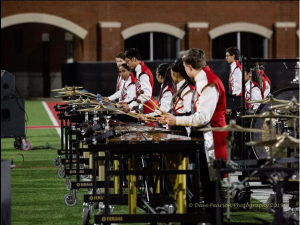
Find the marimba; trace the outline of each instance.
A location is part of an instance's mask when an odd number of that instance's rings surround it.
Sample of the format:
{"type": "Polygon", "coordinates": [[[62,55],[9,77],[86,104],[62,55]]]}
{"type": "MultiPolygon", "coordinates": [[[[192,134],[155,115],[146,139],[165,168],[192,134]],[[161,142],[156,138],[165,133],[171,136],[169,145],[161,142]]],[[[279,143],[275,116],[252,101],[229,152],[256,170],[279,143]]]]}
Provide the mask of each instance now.
{"type": "MultiPolygon", "coordinates": [[[[187,168],[187,159],[188,155],[193,154],[199,155],[199,153],[203,148],[204,139],[194,138],[156,131],[153,127],[142,126],[134,127],[122,127],[123,135],[109,139],[107,143],[100,143],[96,145],[89,145],[89,150],[93,153],[94,163],[100,159],[105,159],[105,195],[85,195],[85,200],[90,199],[99,199],[103,200],[105,207],[105,214],[101,215],[95,215],[95,223],[112,222],[137,222],[135,223],[147,222],[210,222],[210,214],[199,213],[200,207],[197,213],[187,214],[186,187],[186,174],[193,174],[195,175],[194,189],[199,191],[200,179],[200,161],[196,159],[196,167],[194,171],[187,168]],[[171,201],[162,202],[167,199],[162,197],[162,188],[160,195],[153,190],[152,193],[148,192],[151,201],[149,202],[149,198],[138,197],[137,190],[138,187],[137,176],[155,176],[156,180],[165,176],[175,175],[174,197],[176,201],[178,214],[155,214],[153,209],[155,205],[162,205],[171,201]],[[141,170],[138,166],[138,159],[145,155],[150,158],[157,155],[161,158],[167,154],[175,155],[172,162],[172,169],[167,171],[161,163],[159,170],[141,170]],[[108,190],[110,186],[109,181],[111,175],[120,176],[128,175],[128,193],[127,197],[123,193],[111,195],[108,190]],[[128,162],[128,171],[123,171],[117,170],[111,171],[108,162],[114,160],[118,160],[117,155],[126,155],[128,162]],[[114,215],[110,215],[109,204],[119,204],[121,203],[128,204],[129,208],[129,214],[114,215]],[[145,205],[154,214],[149,214],[133,216],[136,212],[137,205],[145,205]],[[98,157],[97,152],[104,152],[106,157],[98,157]]],[[[199,204],[199,193],[195,190],[195,203],[199,204]]],[[[93,190],[97,189],[97,183],[93,181],[93,190]]],[[[153,183],[157,184],[157,181],[153,183]]]]}

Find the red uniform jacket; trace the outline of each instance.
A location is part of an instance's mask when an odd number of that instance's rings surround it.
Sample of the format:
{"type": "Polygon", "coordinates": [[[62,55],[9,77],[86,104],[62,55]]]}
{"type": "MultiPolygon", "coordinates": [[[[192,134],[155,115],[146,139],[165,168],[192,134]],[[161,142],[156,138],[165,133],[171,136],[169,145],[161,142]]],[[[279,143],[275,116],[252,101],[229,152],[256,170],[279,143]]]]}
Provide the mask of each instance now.
{"type": "MultiPolygon", "coordinates": [[[[152,72],[150,70],[143,62],[140,63],[141,67],[141,73],[136,78],[136,90],[137,92],[141,90],[140,77],[145,75],[149,76],[149,80],[152,88],[152,96],[147,96],[152,98],[150,99],[153,101],[154,101],[153,96],[153,90],[154,84],[152,72]]],[[[151,109],[155,110],[155,107],[148,101],[147,100],[144,104],[151,108],[151,109]]],[[[153,112],[151,110],[144,106],[144,114],[147,114],[153,112]]],[[[138,93],[137,96],[138,98],[138,93]]]]}
{"type": "MultiPolygon", "coordinates": [[[[209,66],[204,66],[203,70],[206,74],[208,82],[208,84],[210,83],[214,83],[217,90],[219,94],[219,99],[217,103],[215,111],[211,119],[210,124],[211,122],[211,127],[222,127],[226,126],[225,111],[226,113],[226,97],[224,85],[217,75],[213,73],[209,66]]],[[[227,161],[227,151],[226,144],[227,146],[226,137],[228,136],[228,132],[214,132],[213,130],[214,147],[215,155],[215,159],[222,158],[227,161]]],[[[194,102],[194,107],[196,104],[196,102],[194,102]]],[[[196,107],[195,110],[196,112],[196,107]]]]}

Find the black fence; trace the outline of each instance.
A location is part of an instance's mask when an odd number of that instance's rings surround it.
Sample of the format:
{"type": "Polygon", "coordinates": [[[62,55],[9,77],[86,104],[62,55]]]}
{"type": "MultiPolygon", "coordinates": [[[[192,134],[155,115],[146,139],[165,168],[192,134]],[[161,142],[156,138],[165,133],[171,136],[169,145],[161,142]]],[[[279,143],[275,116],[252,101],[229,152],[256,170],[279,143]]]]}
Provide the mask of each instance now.
{"type": "MultiPolygon", "coordinates": [[[[82,86],[87,90],[95,94],[99,93],[103,96],[108,96],[114,93],[116,89],[116,83],[118,74],[118,70],[115,62],[77,62],[69,64],[62,64],[62,86],[82,86]]],[[[294,86],[300,86],[297,84],[292,84],[291,82],[295,77],[296,69],[295,70],[296,62],[265,62],[265,72],[271,81],[272,85],[271,92],[284,88],[294,86]]],[[[215,60],[211,61],[207,61],[207,63],[214,72],[219,76],[223,83],[227,94],[229,86],[228,81],[230,68],[229,64],[224,60],[215,60]]],[[[155,83],[154,84],[154,96],[158,95],[160,89],[160,85],[155,78],[156,67],[162,63],[173,63],[173,61],[145,61],[145,64],[149,67],[153,74],[155,83]]],[[[241,103],[233,103],[230,99],[227,104],[227,108],[232,108],[241,103]]]]}

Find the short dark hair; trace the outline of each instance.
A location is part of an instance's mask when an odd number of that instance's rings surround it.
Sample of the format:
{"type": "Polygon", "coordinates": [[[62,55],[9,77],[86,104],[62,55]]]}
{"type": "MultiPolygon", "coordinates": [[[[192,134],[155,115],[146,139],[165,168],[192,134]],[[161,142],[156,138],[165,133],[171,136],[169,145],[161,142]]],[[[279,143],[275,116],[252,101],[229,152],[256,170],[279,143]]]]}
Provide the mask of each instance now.
{"type": "Polygon", "coordinates": [[[135,57],[137,60],[141,60],[141,58],[140,54],[138,50],[134,48],[130,48],[126,50],[124,54],[125,54],[125,58],[133,59],[131,58],[135,57]]]}
{"type": "Polygon", "coordinates": [[[120,58],[124,60],[125,60],[125,56],[124,52],[121,52],[117,54],[116,57],[116,58],[120,58]]]}
{"type": "Polygon", "coordinates": [[[229,56],[235,55],[235,60],[239,60],[240,54],[240,52],[238,48],[234,46],[230,47],[226,49],[225,54],[227,52],[231,55],[229,56]]]}
{"type": "Polygon", "coordinates": [[[128,63],[124,63],[120,65],[119,68],[122,67],[124,67],[126,70],[131,71],[130,67],[126,64],[128,63]]]}
{"type": "Polygon", "coordinates": [[[187,64],[191,65],[193,67],[191,68],[197,69],[195,70],[201,69],[206,66],[206,63],[205,54],[203,50],[194,48],[190,48],[187,53],[183,55],[182,60],[187,64]]]}

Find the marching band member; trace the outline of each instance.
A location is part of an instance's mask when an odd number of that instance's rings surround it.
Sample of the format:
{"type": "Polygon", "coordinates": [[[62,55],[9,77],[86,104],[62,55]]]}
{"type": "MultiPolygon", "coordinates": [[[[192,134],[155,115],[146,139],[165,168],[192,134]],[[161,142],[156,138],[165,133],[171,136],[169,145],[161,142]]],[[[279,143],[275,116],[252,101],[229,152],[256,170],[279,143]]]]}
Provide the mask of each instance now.
{"type": "Polygon", "coordinates": [[[130,102],[135,96],[136,98],[136,93],[135,86],[136,80],[130,69],[126,63],[125,63],[120,66],[119,67],[119,73],[122,79],[123,79],[122,86],[119,91],[116,92],[112,95],[108,97],[103,97],[102,99],[107,102],[117,100],[118,98],[119,102],[130,102]]]}
{"type": "MultiPolygon", "coordinates": [[[[263,96],[261,90],[259,86],[259,78],[258,71],[257,67],[253,64],[245,64],[245,71],[244,75],[245,83],[245,95],[244,97],[247,111],[248,110],[255,110],[259,107],[260,103],[255,103],[251,104],[247,101],[254,100],[262,100],[263,96]]],[[[232,109],[227,109],[226,111],[226,115],[235,115],[239,113],[241,109],[239,106],[238,108],[232,109]]]]}
{"type": "MultiPolygon", "coordinates": [[[[115,59],[118,69],[122,64],[126,63],[125,60],[125,56],[123,52],[121,52],[117,54],[115,59]]],[[[121,77],[120,72],[117,79],[116,90],[116,92],[120,90],[122,86],[123,82],[122,75],[121,77]]]]}
{"type": "Polygon", "coordinates": [[[242,86],[242,68],[239,62],[238,61],[240,53],[238,48],[233,46],[227,49],[226,48],[225,58],[230,65],[229,85],[229,94],[239,96],[241,96],[242,86]]]}
{"type": "MultiPolygon", "coordinates": [[[[190,78],[194,79],[196,83],[195,90],[192,97],[192,107],[191,105],[192,114],[188,116],[175,117],[175,116],[169,113],[162,115],[169,125],[184,126],[190,126],[194,128],[191,136],[204,137],[205,140],[204,145],[204,149],[200,149],[199,157],[201,173],[200,179],[202,186],[203,194],[205,203],[210,203],[215,202],[215,193],[210,192],[212,188],[214,188],[215,183],[213,182],[214,176],[212,165],[214,158],[218,159],[222,158],[227,161],[226,137],[228,136],[228,132],[204,132],[204,135],[200,132],[194,131],[198,128],[206,126],[217,127],[224,127],[226,123],[225,119],[226,101],[225,89],[219,77],[206,65],[205,54],[201,49],[191,48],[182,58],[186,73],[187,73],[190,78]]],[[[211,212],[214,212],[218,209],[206,209],[211,212]]],[[[214,219],[214,213],[212,213],[212,223],[214,219]]]]}
{"type": "MultiPolygon", "coordinates": [[[[194,83],[186,73],[183,64],[182,59],[178,58],[174,63],[167,72],[166,77],[170,76],[168,79],[170,84],[174,85],[175,82],[177,88],[177,92],[173,94],[172,88],[174,91],[175,87],[166,87],[161,89],[160,94],[170,88],[168,95],[170,98],[166,99],[165,104],[169,104],[169,106],[166,106],[164,112],[169,112],[170,108],[173,114],[176,116],[190,115],[191,111],[191,101],[192,95],[194,88],[194,83]],[[173,81],[170,81],[170,77],[171,79],[173,81]]],[[[188,125],[187,127],[173,127],[169,129],[177,129],[181,131],[180,135],[190,136],[191,129],[188,125]]],[[[164,124],[166,123],[158,118],[160,123],[164,124]]],[[[143,120],[142,116],[139,120],[143,120]]]]}
{"type": "Polygon", "coordinates": [[[264,62],[259,62],[258,65],[259,69],[258,70],[259,75],[262,77],[263,85],[262,90],[263,94],[263,98],[266,98],[270,92],[271,88],[271,82],[267,76],[264,71],[264,62]]]}
{"type": "MultiPolygon", "coordinates": [[[[217,75],[214,74],[210,67],[206,65],[205,54],[202,50],[193,48],[188,51],[182,58],[186,73],[190,78],[194,78],[196,85],[192,101],[193,105],[191,106],[192,114],[186,116],[176,117],[169,113],[163,116],[169,125],[198,127],[201,127],[209,125],[212,127],[222,127],[226,125],[225,117],[226,101],[225,90],[223,84],[217,75]]],[[[227,159],[226,138],[228,132],[213,132],[212,135],[204,133],[205,142],[213,142],[214,146],[215,159],[222,158],[227,159]]],[[[209,143],[204,145],[207,150],[212,148],[209,143]]]]}
{"type": "Polygon", "coordinates": [[[155,109],[154,105],[149,101],[149,97],[153,102],[153,87],[154,85],[153,76],[150,70],[145,64],[145,63],[141,61],[141,57],[140,54],[137,49],[131,48],[125,51],[125,60],[130,69],[134,70],[133,73],[135,74],[136,80],[136,87],[137,101],[134,101],[129,104],[125,103],[119,103],[122,105],[123,111],[127,112],[128,111],[133,110],[134,106],[138,106],[141,110],[142,109],[144,114],[152,113],[155,109]],[[144,106],[142,105],[144,104],[146,105],[153,110],[151,110],[144,106]],[[143,96],[140,94],[141,89],[144,92],[143,96]],[[146,99],[143,97],[146,96],[146,99]]]}
{"type": "MultiPolygon", "coordinates": [[[[177,92],[173,95],[172,100],[172,108],[171,112],[177,117],[185,116],[191,114],[191,102],[192,96],[194,89],[194,82],[188,75],[185,70],[182,59],[178,58],[171,67],[171,75],[173,80],[176,84],[177,88],[177,92]]],[[[181,130],[181,135],[189,136],[191,132],[191,130],[190,126],[186,126],[184,130],[184,127],[174,127],[170,129],[177,129],[181,130]]]]}
{"type": "MultiPolygon", "coordinates": [[[[161,84],[161,89],[159,93],[158,100],[158,106],[165,112],[169,112],[171,108],[171,102],[173,94],[176,92],[176,86],[172,78],[171,73],[171,69],[169,68],[169,64],[165,63],[158,65],[156,72],[156,77],[157,81],[161,84]]],[[[155,112],[150,113],[149,116],[156,116],[161,114],[161,111],[157,110],[155,110],[155,112]]]]}
{"type": "Polygon", "coordinates": [[[257,103],[253,103],[253,104],[248,103],[248,101],[257,100],[262,100],[263,96],[262,97],[262,92],[259,85],[259,77],[258,70],[254,64],[245,64],[245,72],[244,76],[245,82],[245,100],[247,107],[248,110],[256,110],[259,106],[261,104],[257,103]]]}

